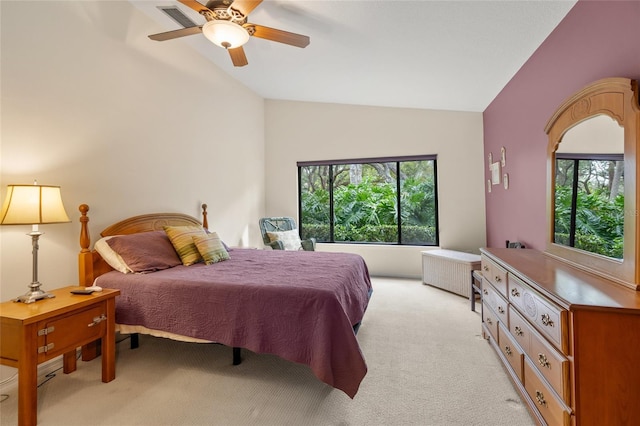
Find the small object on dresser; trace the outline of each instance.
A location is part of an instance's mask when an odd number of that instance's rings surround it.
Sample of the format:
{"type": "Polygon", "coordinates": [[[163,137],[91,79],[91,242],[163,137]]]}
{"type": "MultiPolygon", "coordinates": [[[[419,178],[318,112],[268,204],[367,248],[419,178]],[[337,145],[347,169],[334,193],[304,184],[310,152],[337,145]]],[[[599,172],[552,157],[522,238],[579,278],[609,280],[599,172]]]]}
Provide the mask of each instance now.
{"type": "Polygon", "coordinates": [[[80,288],[78,289],[74,289],[70,291],[70,293],[78,295],[89,295],[96,291],[90,288],[80,288]]]}

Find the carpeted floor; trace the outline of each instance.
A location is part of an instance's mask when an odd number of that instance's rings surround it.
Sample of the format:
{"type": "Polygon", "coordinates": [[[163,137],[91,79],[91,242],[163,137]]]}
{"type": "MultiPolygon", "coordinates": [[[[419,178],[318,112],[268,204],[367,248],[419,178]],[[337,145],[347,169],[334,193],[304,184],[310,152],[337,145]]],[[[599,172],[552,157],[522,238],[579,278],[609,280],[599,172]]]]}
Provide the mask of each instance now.
{"type": "MultiPolygon", "coordinates": [[[[418,280],[373,278],[374,294],[358,336],[369,370],[354,400],[317,380],[306,366],[291,363],[270,355],[259,355],[243,350],[243,364],[231,366],[231,349],[219,345],[186,343],[141,336],[139,349],[129,350],[127,339],[118,344],[116,380],[106,384],[101,382],[101,364],[99,359],[88,362],[79,362],[77,371],[67,376],[57,371],[53,378],[39,378],[38,403],[38,425],[63,425],[341,425],[493,425],[525,426],[534,424],[488,343],[481,337],[479,313],[471,312],[466,299],[423,284],[418,280]]],[[[15,380],[0,390],[8,396],[0,405],[0,424],[5,425],[17,424],[17,388],[15,380]]]]}

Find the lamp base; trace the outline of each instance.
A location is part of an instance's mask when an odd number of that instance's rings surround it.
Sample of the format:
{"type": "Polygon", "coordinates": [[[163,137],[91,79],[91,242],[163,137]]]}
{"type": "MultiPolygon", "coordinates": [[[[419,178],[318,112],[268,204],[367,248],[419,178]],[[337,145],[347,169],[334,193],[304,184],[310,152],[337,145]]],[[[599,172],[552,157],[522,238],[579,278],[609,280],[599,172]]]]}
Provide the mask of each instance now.
{"type": "Polygon", "coordinates": [[[52,294],[39,289],[30,291],[23,295],[15,299],[14,302],[32,303],[38,300],[48,298],[53,298],[56,296],[52,294]]]}

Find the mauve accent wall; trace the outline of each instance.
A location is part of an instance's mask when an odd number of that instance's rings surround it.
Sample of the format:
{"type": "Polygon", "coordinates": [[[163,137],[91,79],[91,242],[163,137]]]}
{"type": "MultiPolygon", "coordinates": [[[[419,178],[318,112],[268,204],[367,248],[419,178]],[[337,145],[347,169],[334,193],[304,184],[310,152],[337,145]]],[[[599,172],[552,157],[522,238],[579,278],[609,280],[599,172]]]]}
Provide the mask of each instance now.
{"type": "MultiPolygon", "coordinates": [[[[502,185],[494,185],[486,196],[487,244],[491,247],[503,247],[506,240],[521,241],[528,247],[544,250],[546,245],[546,160],[547,138],[544,128],[548,120],[558,106],[572,94],[593,81],[609,77],[623,77],[640,80],[640,1],[603,1],[579,0],[565,18],[516,74],[483,113],[485,158],[488,167],[488,154],[499,160],[501,147],[506,147],[506,164],[501,173],[509,173],[509,187],[506,191],[502,185]]],[[[487,166],[486,179],[490,177],[487,166]]]]}

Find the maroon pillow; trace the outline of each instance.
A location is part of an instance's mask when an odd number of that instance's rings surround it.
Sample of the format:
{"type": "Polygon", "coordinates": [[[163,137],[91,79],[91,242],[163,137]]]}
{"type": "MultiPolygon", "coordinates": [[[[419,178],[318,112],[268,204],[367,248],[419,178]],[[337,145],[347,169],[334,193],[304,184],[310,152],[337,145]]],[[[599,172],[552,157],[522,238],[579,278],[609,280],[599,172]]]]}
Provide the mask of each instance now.
{"type": "Polygon", "coordinates": [[[182,264],[182,262],[175,250],[168,237],[164,231],[152,231],[126,235],[115,236],[107,240],[107,244],[118,254],[119,254],[130,269],[134,272],[151,272],[170,268],[182,264]]]}

